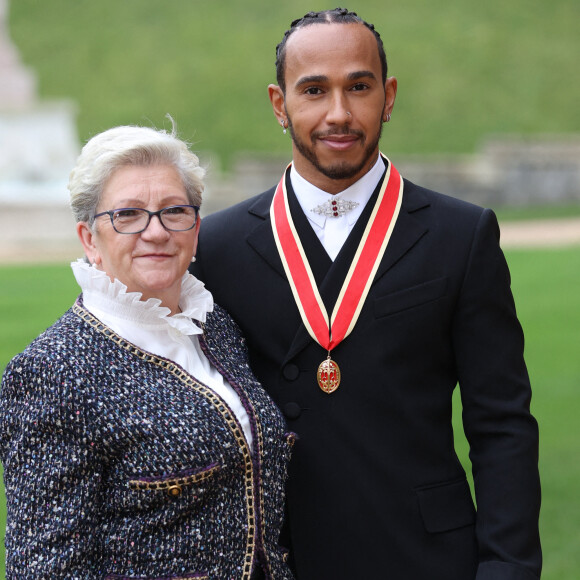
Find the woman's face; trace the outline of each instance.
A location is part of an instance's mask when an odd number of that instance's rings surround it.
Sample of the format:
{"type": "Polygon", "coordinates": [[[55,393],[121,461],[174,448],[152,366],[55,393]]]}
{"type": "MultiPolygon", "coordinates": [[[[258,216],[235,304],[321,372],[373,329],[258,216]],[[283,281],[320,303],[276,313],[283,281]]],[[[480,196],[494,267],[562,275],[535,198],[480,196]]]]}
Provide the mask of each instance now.
{"type": "MultiPolygon", "coordinates": [[[[187,269],[196,250],[200,222],[199,217],[194,229],[178,232],[166,231],[157,217],[152,217],[148,226],[143,232],[136,234],[120,234],[115,231],[107,214],[95,219],[94,234],[85,222],[77,223],[77,232],[89,261],[108,274],[112,281],[116,278],[127,286],[129,292],[141,292],[143,300],[157,298],[174,313],[178,311],[182,276],[187,269]]],[[[116,170],[108,180],[96,213],[128,207],[140,208],[156,211],[169,206],[190,204],[184,186],[175,168],[170,165],[157,165],[152,167],[128,166],[116,170]]]]}

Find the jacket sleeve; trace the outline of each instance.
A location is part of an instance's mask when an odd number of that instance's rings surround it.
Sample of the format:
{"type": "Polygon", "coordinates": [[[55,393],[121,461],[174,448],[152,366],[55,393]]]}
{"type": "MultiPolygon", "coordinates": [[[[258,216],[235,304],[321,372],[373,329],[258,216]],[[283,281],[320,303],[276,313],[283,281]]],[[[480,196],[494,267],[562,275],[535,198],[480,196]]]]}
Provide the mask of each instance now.
{"type": "Polygon", "coordinates": [[[524,345],[523,332],[518,321],[511,291],[508,267],[499,245],[499,228],[494,213],[485,209],[478,223],[457,307],[453,328],[463,412],[463,426],[469,443],[477,507],[476,531],[479,549],[479,566],[476,580],[534,580],[541,576],[541,552],[538,527],[540,503],[540,488],[538,468],[538,426],[530,411],[531,389],[523,355],[524,345]]]}
{"type": "Polygon", "coordinates": [[[7,502],[6,551],[6,579],[47,579],[74,578],[90,580],[99,576],[91,568],[95,561],[93,552],[97,515],[96,500],[100,482],[101,464],[90,436],[86,429],[86,410],[76,399],[73,381],[50,358],[19,355],[8,365],[3,377],[0,398],[0,451],[4,469],[4,478],[7,502]]]}

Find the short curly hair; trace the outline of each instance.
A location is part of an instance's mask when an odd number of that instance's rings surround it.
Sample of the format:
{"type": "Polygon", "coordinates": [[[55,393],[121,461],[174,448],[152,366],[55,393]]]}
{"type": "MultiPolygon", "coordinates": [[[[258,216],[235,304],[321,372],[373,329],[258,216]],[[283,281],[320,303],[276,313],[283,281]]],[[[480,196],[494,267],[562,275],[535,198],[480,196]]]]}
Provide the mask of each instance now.
{"type": "Polygon", "coordinates": [[[383,85],[386,81],[388,72],[388,67],[386,55],[383,43],[379,33],[375,29],[374,25],[367,22],[360,18],[356,13],[343,8],[335,8],[335,9],[316,12],[309,12],[301,18],[294,20],[291,24],[290,29],[285,32],[282,40],[276,47],[276,74],[277,82],[284,93],[286,92],[285,75],[286,44],[289,37],[297,30],[313,24],[330,24],[335,23],[346,24],[359,23],[367,27],[373,34],[377,42],[378,50],[381,63],[383,85]]]}
{"type": "Polygon", "coordinates": [[[198,157],[189,150],[188,144],[177,138],[175,125],[171,119],[173,125],[171,133],[146,127],[132,126],[119,126],[105,131],[91,138],[83,148],[75,166],[70,174],[68,186],[70,193],[70,205],[76,222],[86,222],[92,227],[96,211],[104,189],[109,179],[117,169],[127,166],[140,166],[169,165],[174,167],[182,180],[189,202],[200,207],[204,183],[205,169],[200,166],[198,157]]]}

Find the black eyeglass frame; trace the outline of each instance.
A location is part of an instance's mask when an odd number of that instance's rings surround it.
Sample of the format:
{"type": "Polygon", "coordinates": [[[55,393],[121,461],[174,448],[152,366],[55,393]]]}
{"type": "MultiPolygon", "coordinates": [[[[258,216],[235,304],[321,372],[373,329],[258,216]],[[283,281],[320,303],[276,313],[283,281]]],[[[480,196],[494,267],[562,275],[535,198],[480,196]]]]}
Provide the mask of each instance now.
{"type": "Polygon", "coordinates": [[[133,207],[121,208],[101,212],[95,215],[93,219],[107,215],[110,217],[111,223],[114,230],[118,233],[124,235],[130,235],[142,233],[144,231],[149,227],[152,217],[157,216],[163,228],[168,231],[176,232],[189,231],[195,227],[199,213],[200,206],[186,204],[182,205],[174,205],[166,207],[156,211],[150,211],[146,209],[133,207]],[[133,232],[121,232],[115,227],[114,216],[117,212],[127,211],[129,210],[135,210],[140,212],[144,212],[148,214],[148,220],[145,226],[140,230],[133,232]],[[163,213],[174,208],[193,208],[195,211],[195,218],[193,223],[190,227],[183,229],[174,229],[166,226],[162,217],[163,213]]]}

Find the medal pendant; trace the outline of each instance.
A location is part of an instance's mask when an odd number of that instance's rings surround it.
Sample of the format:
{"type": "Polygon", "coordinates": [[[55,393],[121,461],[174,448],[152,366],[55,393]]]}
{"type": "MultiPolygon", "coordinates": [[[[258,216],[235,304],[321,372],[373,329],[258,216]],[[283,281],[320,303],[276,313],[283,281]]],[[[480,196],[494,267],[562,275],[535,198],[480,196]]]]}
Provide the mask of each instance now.
{"type": "Polygon", "coordinates": [[[329,394],[335,391],[338,387],[340,383],[341,377],[340,369],[337,363],[331,359],[329,354],[327,359],[320,363],[317,373],[317,378],[318,384],[322,391],[329,394]]]}

